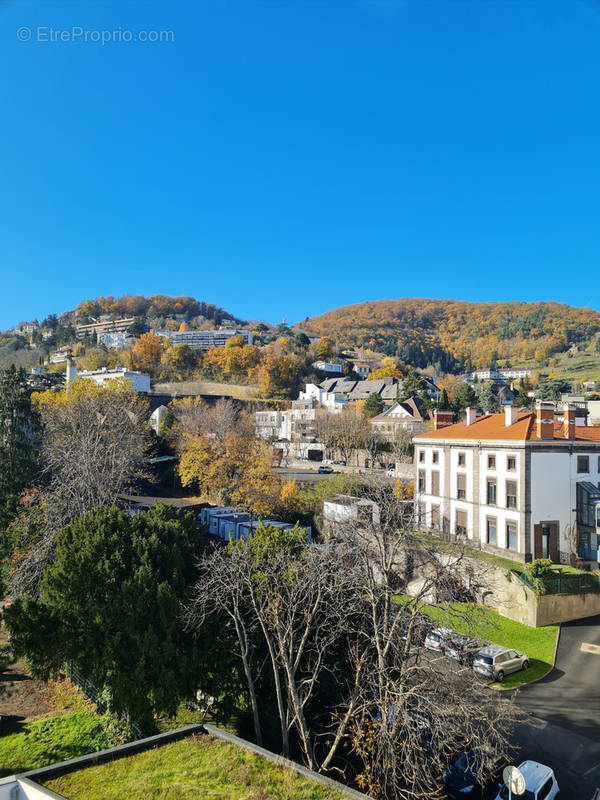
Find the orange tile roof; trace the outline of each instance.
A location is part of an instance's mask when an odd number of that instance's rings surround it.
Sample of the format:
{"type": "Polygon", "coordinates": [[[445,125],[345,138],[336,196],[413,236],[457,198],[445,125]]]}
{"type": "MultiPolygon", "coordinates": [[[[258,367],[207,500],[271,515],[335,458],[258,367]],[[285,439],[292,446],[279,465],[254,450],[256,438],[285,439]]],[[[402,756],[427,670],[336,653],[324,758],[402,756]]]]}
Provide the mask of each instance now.
{"type": "MultiPolygon", "coordinates": [[[[451,440],[500,441],[552,441],[548,439],[540,439],[537,434],[536,425],[536,416],[534,412],[519,413],[515,423],[509,427],[505,427],[505,418],[504,413],[488,414],[477,418],[475,422],[468,426],[462,421],[435,431],[419,434],[413,438],[420,439],[451,440]]],[[[575,426],[575,441],[600,443],[600,427],[584,426],[575,426]]],[[[562,424],[556,420],[553,441],[571,441],[564,436],[562,424]]]]}

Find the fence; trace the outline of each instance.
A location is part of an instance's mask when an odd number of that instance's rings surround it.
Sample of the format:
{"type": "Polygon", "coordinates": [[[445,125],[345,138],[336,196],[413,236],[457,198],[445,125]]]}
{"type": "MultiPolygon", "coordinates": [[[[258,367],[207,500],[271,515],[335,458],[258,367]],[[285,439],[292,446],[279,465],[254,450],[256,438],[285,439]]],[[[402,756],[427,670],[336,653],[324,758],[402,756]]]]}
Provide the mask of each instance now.
{"type": "MultiPolygon", "coordinates": [[[[73,683],[82,691],[84,695],[96,705],[99,711],[103,714],[110,712],[111,710],[110,698],[103,694],[92,681],[87,678],[74,663],[68,662],[63,665],[63,670],[73,683]]],[[[139,722],[133,721],[129,721],[129,727],[135,739],[142,739],[150,733],[139,722]]]]}
{"type": "MultiPolygon", "coordinates": [[[[576,574],[568,573],[563,574],[553,574],[552,577],[545,575],[540,579],[546,594],[573,594],[600,593],[600,576],[590,573],[580,573],[576,574]]],[[[519,575],[519,579],[529,587],[537,591],[537,586],[527,573],[524,572],[519,575]]]]}

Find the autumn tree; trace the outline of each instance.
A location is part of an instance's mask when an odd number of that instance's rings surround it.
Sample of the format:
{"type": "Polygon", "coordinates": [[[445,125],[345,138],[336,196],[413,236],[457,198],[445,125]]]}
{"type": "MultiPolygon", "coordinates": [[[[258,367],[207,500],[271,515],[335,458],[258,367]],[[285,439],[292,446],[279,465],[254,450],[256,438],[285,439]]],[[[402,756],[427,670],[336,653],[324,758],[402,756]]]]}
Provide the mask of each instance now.
{"type": "Polygon", "coordinates": [[[169,340],[150,332],[143,334],[136,340],[131,352],[131,358],[135,367],[147,372],[152,372],[160,363],[163,352],[170,344],[169,340]]]}

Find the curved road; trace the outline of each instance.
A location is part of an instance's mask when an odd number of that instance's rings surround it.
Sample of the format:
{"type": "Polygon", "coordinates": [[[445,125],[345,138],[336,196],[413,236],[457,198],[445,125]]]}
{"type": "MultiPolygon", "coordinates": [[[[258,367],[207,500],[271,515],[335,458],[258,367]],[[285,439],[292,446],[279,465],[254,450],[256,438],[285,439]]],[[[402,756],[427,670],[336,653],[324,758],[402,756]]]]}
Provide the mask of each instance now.
{"type": "Polygon", "coordinates": [[[517,703],[529,716],[528,722],[518,726],[516,737],[522,759],[531,758],[552,766],[557,776],[562,800],[591,800],[595,788],[600,786],[600,615],[562,624],[555,667],[546,677],[537,682],[524,687],[516,694],[517,703]]]}

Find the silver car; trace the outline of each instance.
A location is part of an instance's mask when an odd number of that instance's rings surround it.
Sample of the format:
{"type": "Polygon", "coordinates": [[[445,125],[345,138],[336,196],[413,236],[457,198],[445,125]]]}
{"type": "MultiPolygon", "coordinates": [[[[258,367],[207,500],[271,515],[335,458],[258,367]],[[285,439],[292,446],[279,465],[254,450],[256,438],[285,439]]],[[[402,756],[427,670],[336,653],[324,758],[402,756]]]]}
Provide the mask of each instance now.
{"type": "Polygon", "coordinates": [[[508,648],[497,645],[490,645],[483,648],[476,653],[473,662],[473,670],[477,673],[492,680],[501,682],[504,678],[507,675],[520,670],[525,670],[529,667],[529,663],[527,655],[521,652],[508,648]]]}

